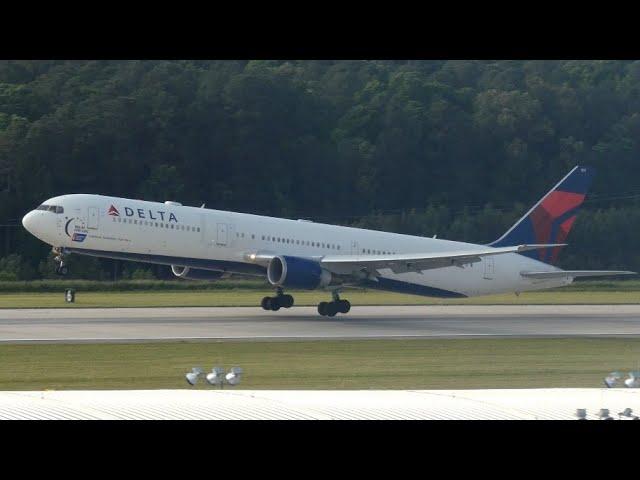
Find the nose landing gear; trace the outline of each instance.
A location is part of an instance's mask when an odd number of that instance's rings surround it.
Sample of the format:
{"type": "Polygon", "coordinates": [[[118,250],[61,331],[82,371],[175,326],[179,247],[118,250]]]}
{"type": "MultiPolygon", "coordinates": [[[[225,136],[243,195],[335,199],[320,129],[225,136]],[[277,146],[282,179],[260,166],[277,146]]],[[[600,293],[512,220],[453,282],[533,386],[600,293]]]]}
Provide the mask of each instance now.
{"type": "Polygon", "coordinates": [[[64,249],[53,247],[53,251],[56,255],[54,258],[55,261],[59,263],[54,272],[59,275],[64,276],[68,275],[69,269],[67,265],[65,264],[64,259],[66,255],[63,250],[64,249]]]}
{"type": "Polygon", "coordinates": [[[294,303],[294,297],[283,292],[282,288],[278,288],[276,297],[264,297],[261,302],[261,305],[264,310],[269,310],[276,311],[282,308],[290,308],[294,303]]]}
{"type": "Polygon", "coordinates": [[[328,316],[332,317],[339,313],[347,314],[350,311],[351,305],[349,301],[345,299],[340,299],[339,295],[337,290],[333,290],[332,295],[333,301],[329,302],[320,302],[318,305],[318,313],[322,316],[328,316]]]}

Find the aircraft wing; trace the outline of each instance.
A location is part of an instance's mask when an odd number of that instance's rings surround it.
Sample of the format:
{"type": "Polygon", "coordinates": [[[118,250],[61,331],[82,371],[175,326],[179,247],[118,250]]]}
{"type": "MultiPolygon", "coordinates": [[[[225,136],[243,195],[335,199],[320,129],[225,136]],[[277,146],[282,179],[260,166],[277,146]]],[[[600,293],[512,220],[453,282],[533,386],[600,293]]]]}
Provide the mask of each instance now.
{"type": "Polygon", "coordinates": [[[561,270],[557,271],[551,271],[547,272],[543,271],[526,271],[520,272],[521,275],[528,278],[539,279],[550,279],[568,277],[591,277],[615,275],[635,275],[637,272],[627,271],[600,271],[592,270],[594,271],[584,270],[561,270]]]}
{"type": "Polygon", "coordinates": [[[537,244],[535,245],[524,245],[494,248],[489,247],[465,250],[407,254],[375,255],[330,255],[323,257],[320,261],[320,265],[330,271],[343,274],[358,271],[373,273],[381,269],[390,269],[395,273],[418,272],[429,269],[443,268],[453,266],[463,267],[463,265],[481,261],[481,257],[511,253],[518,253],[530,250],[563,246],[567,244],[537,244]]]}

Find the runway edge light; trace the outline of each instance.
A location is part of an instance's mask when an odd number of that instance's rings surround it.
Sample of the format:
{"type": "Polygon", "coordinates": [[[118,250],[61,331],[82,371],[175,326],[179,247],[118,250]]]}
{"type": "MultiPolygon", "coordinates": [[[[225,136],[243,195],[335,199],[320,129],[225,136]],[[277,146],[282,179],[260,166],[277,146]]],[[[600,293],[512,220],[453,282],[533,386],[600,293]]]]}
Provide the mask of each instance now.
{"type": "Polygon", "coordinates": [[[211,385],[221,385],[224,380],[224,369],[220,367],[214,367],[210,373],[206,375],[207,382],[211,385]]]}
{"type": "Polygon", "coordinates": [[[625,386],[628,388],[639,388],[640,386],[640,372],[636,371],[632,371],[634,372],[629,372],[629,378],[627,378],[624,382],[625,386]]]}
{"type": "Polygon", "coordinates": [[[608,389],[609,388],[614,388],[622,378],[622,374],[619,372],[612,372],[605,377],[604,382],[608,389]]]}
{"type": "Polygon", "coordinates": [[[188,383],[192,386],[193,386],[197,383],[198,379],[199,376],[203,373],[203,369],[200,367],[194,367],[191,372],[187,373],[185,376],[188,383]]]}
{"type": "Polygon", "coordinates": [[[625,408],[623,411],[618,413],[619,418],[624,417],[633,420],[639,420],[640,418],[637,416],[633,415],[633,410],[630,408],[625,408]]]}
{"type": "Polygon", "coordinates": [[[243,372],[242,368],[238,367],[233,367],[230,371],[226,376],[227,383],[228,383],[233,386],[239,384],[241,379],[241,376],[243,372]]]}
{"type": "Polygon", "coordinates": [[[613,419],[609,414],[609,409],[603,408],[598,412],[598,417],[602,420],[613,420],[613,419]]]}

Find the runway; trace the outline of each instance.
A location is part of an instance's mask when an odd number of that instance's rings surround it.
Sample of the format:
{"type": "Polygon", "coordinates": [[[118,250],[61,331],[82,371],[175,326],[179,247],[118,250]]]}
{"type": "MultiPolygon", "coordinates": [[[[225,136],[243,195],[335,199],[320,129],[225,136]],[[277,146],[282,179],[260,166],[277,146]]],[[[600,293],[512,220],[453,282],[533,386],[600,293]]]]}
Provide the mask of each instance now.
{"type": "Polygon", "coordinates": [[[43,342],[138,341],[199,340],[211,339],[226,340],[362,339],[375,338],[453,338],[476,337],[592,337],[612,336],[640,337],[640,305],[512,305],[506,306],[373,306],[353,307],[349,314],[332,317],[320,317],[314,307],[295,307],[274,312],[267,312],[255,307],[127,308],[99,309],[0,309],[0,343],[43,342]]]}

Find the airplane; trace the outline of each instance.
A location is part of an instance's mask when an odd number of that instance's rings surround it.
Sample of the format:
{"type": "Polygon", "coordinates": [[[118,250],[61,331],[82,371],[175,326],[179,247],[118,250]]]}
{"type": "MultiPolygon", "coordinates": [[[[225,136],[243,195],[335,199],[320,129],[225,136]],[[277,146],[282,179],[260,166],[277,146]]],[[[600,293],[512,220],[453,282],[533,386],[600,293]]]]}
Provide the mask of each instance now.
{"type": "Polygon", "coordinates": [[[351,310],[350,302],[339,297],[345,288],[366,288],[445,298],[459,298],[510,292],[517,293],[569,285],[577,277],[636,274],[629,271],[598,271],[562,270],[554,265],[575,220],[595,172],[592,167],[576,166],[501,237],[488,245],[484,245],[318,223],[302,219],[296,220],[186,206],[174,201],[156,202],[89,194],[69,194],[51,198],[24,216],[22,224],[31,234],[52,246],[56,256],[58,274],[67,275],[66,255],[73,254],[168,265],[175,276],[183,279],[218,280],[234,275],[265,277],[275,289],[277,295],[264,297],[261,303],[262,309],[274,311],[294,306],[294,299],[285,289],[324,289],[331,293],[331,301],[318,303],[318,314],[331,317],[351,310]]]}

